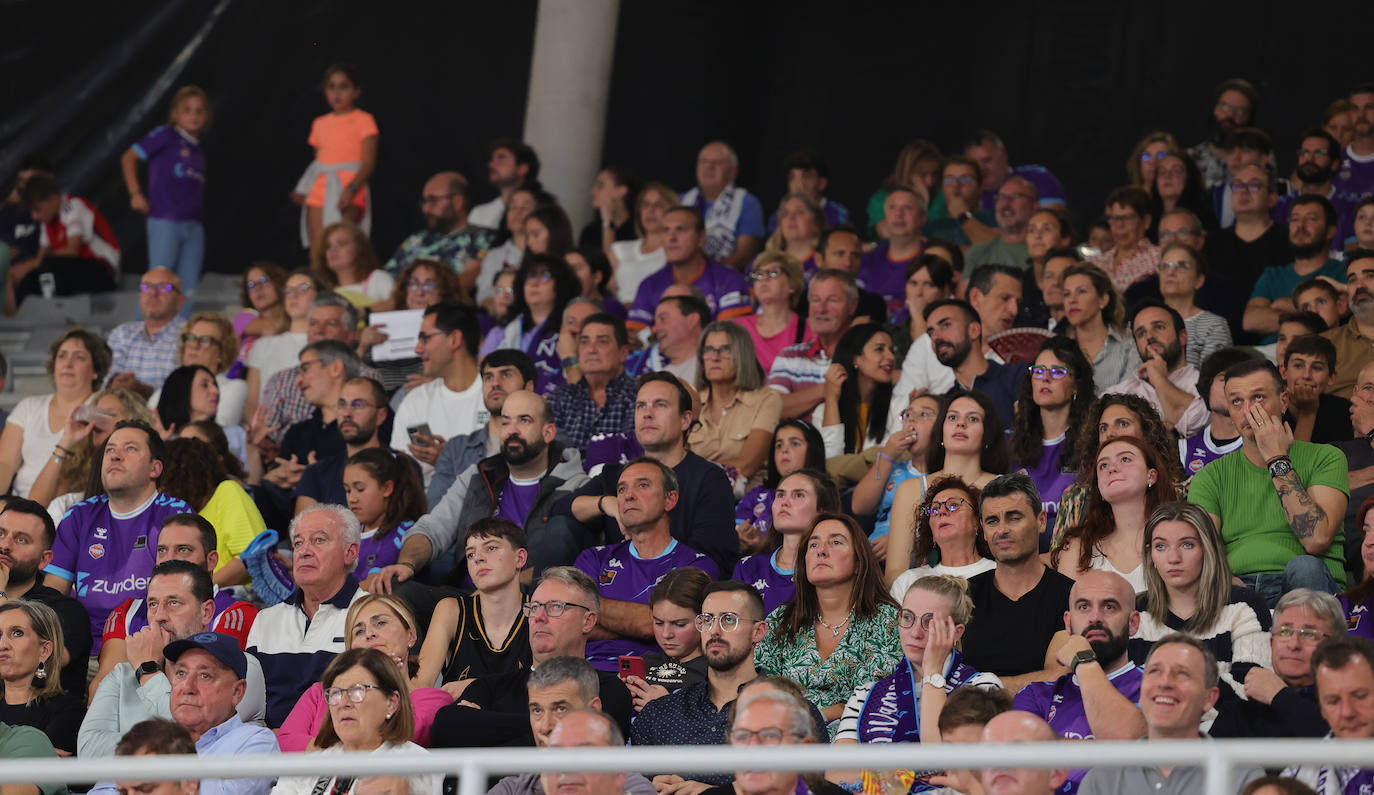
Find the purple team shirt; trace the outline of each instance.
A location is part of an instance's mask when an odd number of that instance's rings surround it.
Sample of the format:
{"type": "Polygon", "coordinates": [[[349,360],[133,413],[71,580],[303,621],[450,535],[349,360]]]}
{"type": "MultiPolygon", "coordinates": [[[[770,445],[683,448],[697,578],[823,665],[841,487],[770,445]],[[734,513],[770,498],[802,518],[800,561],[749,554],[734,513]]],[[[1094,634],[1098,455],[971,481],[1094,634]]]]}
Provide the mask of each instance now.
{"type": "Polygon", "coordinates": [[[206,168],[206,159],[200,144],[178,128],[164,125],[156,128],[131,147],[148,164],[150,217],[176,221],[203,221],[203,198],[206,168]]]}
{"type": "Polygon", "coordinates": [[[502,489],[502,493],[497,506],[496,516],[510,521],[523,527],[539,491],[540,482],[538,478],[528,481],[519,481],[510,476],[502,489]]]}
{"type": "MultiPolygon", "coordinates": [[[[577,557],[575,567],[590,576],[597,584],[602,598],[648,605],[652,590],[663,576],[673,570],[689,566],[701,569],[714,580],[719,576],[718,566],[710,559],[673,539],[662,554],[653,559],[643,559],[636,554],[631,541],[585,549],[577,557]]],[[[619,639],[590,641],[586,648],[586,658],[598,669],[612,672],[618,670],[618,657],[624,655],[641,656],[658,650],[654,644],[637,640],[619,639]]]]}
{"type": "MultiPolygon", "coordinates": [[[[1055,175],[1042,165],[1028,164],[1011,168],[1010,176],[1023,177],[1037,188],[1039,206],[1058,205],[1066,204],[1065,192],[1062,185],[1055,175]]],[[[995,209],[997,191],[983,191],[980,202],[981,209],[990,211],[995,209]]]]}
{"type": "Polygon", "coordinates": [[[1039,464],[1034,467],[1020,467],[1038,487],[1042,500],[1042,507],[1046,513],[1046,529],[1040,540],[1040,553],[1048,553],[1055,526],[1060,499],[1064,490],[1076,480],[1077,472],[1064,472],[1060,464],[1066,443],[1066,437],[1060,437],[1057,441],[1050,444],[1044,444],[1039,464]]]}
{"type": "Polygon", "coordinates": [[[148,502],[129,514],[119,516],[110,509],[108,495],[102,495],[85,500],[73,506],[58,525],[52,560],[44,570],[73,583],[72,593],[88,611],[93,642],[93,654],[99,653],[104,624],[110,612],[129,598],[143,598],[155,563],[157,540],[163,520],[172,515],[194,512],[190,506],[179,498],[157,492],[148,502]]]}
{"type": "Polygon", "coordinates": [[[1374,156],[1358,160],[1349,147],[1347,147],[1342,154],[1339,166],[1332,182],[1334,188],[1339,192],[1347,193],[1357,197],[1362,197],[1374,193],[1374,156]]]}
{"type": "Polygon", "coordinates": [[[776,493],[775,489],[761,485],[750,490],[738,501],[735,513],[735,521],[737,525],[747,521],[752,522],[754,526],[762,535],[766,535],[772,524],[772,513],[771,509],[776,493]]]}
{"type": "MultiPolygon", "coordinates": [[[[1332,252],[1343,251],[1347,244],[1355,241],[1353,224],[1356,206],[1360,200],[1359,196],[1338,191],[1333,187],[1330,193],[1327,197],[1336,211],[1338,220],[1338,230],[1329,247],[1332,252]]],[[[1294,201],[1301,196],[1301,192],[1295,191],[1280,197],[1271,212],[1272,219],[1277,223],[1288,223],[1294,201]]]]}
{"type": "MultiPolygon", "coordinates": [[[[707,259],[701,273],[692,284],[702,290],[714,319],[729,319],[751,312],[748,286],[743,276],[732,268],[707,259]]],[[[671,264],[664,267],[646,277],[639,285],[634,302],[628,313],[627,322],[647,327],[652,326],[655,310],[664,291],[675,282],[671,264]]]]}
{"type": "Polygon", "coordinates": [[[408,521],[402,523],[379,539],[375,535],[364,535],[360,542],[359,555],[353,573],[354,577],[360,581],[366,578],[369,574],[377,572],[382,568],[396,563],[405,533],[413,526],[414,522],[408,521]]]}
{"type": "MultiPolygon", "coordinates": [[[[1014,709],[1030,712],[1043,718],[1060,737],[1071,740],[1095,740],[1087,718],[1076,676],[1068,674],[1052,682],[1035,682],[1027,685],[1015,695],[1014,709]]],[[[1143,669],[1133,664],[1128,663],[1109,675],[1109,679],[1119,692],[1134,704],[1139,702],[1143,669]]],[[[1075,792],[1082,779],[1087,774],[1087,769],[1074,769],[1058,792],[1068,795],[1075,792]]]]}
{"type": "Polygon", "coordinates": [[[770,553],[762,554],[746,557],[737,564],[733,573],[733,578],[750,584],[759,592],[763,599],[765,607],[765,615],[772,613],[774,609],[791,599],[795,592],[794,571],[780,569],[777,563],[778,549],[770,553]]]}
{"type": "Polygon", "coordinates": [[[1371,609],[1374,608],[1374,595],[1369,596],[1361,603],[1352,605],[1348,597],[1344,595],[1337,596],[1347,620],[1347,634],[1360,637],[1374,641],[1374,617],[1371,613],[1371,609]]]}
{"type": "Polygon", "coordinates": [[[889,242],[884,241],[872,250],[863,255],[856,279],[859,287],[882,296],[888,305],[889,314],[899,310],[904,306],[905,294],[906,268],[916,257],[898,261],[889,258],[889,242]]]}

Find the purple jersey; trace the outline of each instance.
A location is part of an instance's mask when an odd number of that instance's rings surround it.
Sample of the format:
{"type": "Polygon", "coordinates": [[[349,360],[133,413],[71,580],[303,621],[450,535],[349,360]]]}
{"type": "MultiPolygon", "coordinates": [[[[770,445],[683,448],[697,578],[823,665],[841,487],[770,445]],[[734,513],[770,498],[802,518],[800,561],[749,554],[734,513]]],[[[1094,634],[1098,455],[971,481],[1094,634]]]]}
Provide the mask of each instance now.
{"type": "MultiPolygon", "coordinates": [[[[1329,247],[1330,251],[1335,252],[1343,251],[1347,244],[1355,242],[1353,224],[1356,204],[1361,200],[1359,196],[1339,191],[1333,187],[1327,197],[1336,211],[1338,220],[1338,230],[1329,247]]],[[[1271,212],[1272,219],[1277,223],[1288,223],[1294,201],[1302,195],[1300,191],[1293,191],[1279,198],[1271,212]]]]}
{"type": "Polygon", "coordinates": [[[178,221],[202,221],[206,162],[204,153],[199,143],[178,128],[164,125],[156,128],[131,147],[148,164],[150,217],[178,221]]]}
{"type": "MultiPolygon", "coordinates": [[[[748,287],[743,276],[732,268],[707,259],[701,273],[693,280],[692,285],[702,290],[714,319],[726,320],[751,313],[751,308],[748,287]]],[[[639,285],[635,299],[627,317],[627,323],[641,327],[653,326],[655,310],[664,291],[675,282],[671,264],[664,267],[646,277],[639,285]]]]}
{"type": "Polygon", "coordinates": [[[1352,605],[1348,597],[1344,595],[1337,595],[1347,620],[1347,634],[1364,638],[1374,641],[1374,616],[1371,612],[1371,608],[1374,608],[1374,594],[1368,597],[1360,603],[1352,605]]]}
{"type": "Polygon", "coordinates": [[[1180,458],[1184,468],[1186,477],[1190,478],[1208,464],[1226,454],[1239,449],[1243,446],[1243,440],[1239,437],[1225,444],[1217,444],[1211,436],[1211,424],[1179,443],[1180,458]]]}
{"type": "Polygon", "coordinates": [[[536,478],[526,481],[518,480],[512,476],[507,479],[498,502],[496,516],[510,521],[523,527],[539,491],[541,478],[536,478]]]}
{"type": "Polygon", "coordinates": [[[1076,471],[1065,472],[1060,464],[1066,445],[1066,436],[1062,436],[1052,442],[1042,442],[1042,453],[1038,464],[1033,467],[1020,467],[1035,483],[1042,499],[1042,506],[1046,514],[1046,531],[1041,537],[1040,553],[1048,553],[1055,526],[1060,499],[1064,490],[1075,481],[1078,475],[1076,471]]]}
{"type": "Polygon", "coordinates": [[[919,254],[903,260],[894,260],[889,257],[889,242],[884,241],[872,250],[863,255],[856,279],[858,286],[881,296],[887,304],[889,314],[899,311],[904,304],[905,294],[906,268],[919,254]]]}
{"type": "Polygon", "coordinates": [[[101,645],[104,624],[109,613],[127,599],[145,594],[155,562],[157,540],[163,520],[172,515],[194,512],[186,502],[172,496],[156,493],[147,502],[129,514],[117,515],[110,509],[108,495],[90,498],[73,506],[58,525],[52,560],[44,570],[73,583],[72,593],[88,611],[93,642],[92,654],[97,654],[101,645]]]}
{"type": "Polygon", "coordinates": [[[611,465],[624,465],[634,459],[644,455],[643,447],[632,434],[616,433],[612,434],[593,434],[583,449],[583,469],[589,472],[598,466],[611,465]]]}
{"type": "Polygon", "coordinates": [[[755,528],[763,535],[767,535],[772,523],[772,514],[771,509],[776,491],[772,488],[760,485],[750,490],[738,501],[735,513],[735,521],[737,525],[747,521],[752,522],[755,528]]]}
{"type": "Polygon", "coordinates": [[[383,568],[396,563],[405,534],[415,523],[407,520],[379,539],[372,533],[364,533],[360,541],[359,556],[353,572],[355,578],[360,581],[383,568]]]}
{"type": "MultiPolygon", "coordinates": [[[[629,540],[612,545],[598,546],[583,550],[576,559],[575,567],[590,576],[597,584],[602,598],[648,605],[652,590],[662,577],[675,569],[691,566],[704,570],[713,580],[718,578],[719,570],[712,560],[673,539],[663,553],[656,558],[644,559],[638,556],[629,540]]],[[[638,640],[620,639],[590,641],[586,648],[586,659],[600,670],[617,671],[618,657],[622,655],[640,656],[657,650],[654,644],[638,640]]]]}
{"type": "Polygon", "coordinates": [[[771,553],[755,555],[743,558],[735,567],[733,578],[750,584],[761,594],[765,605],[765,615],[772,613],[774,609],[791,599],[795,592],[794,571],[779,569],[777,562],[778,550],[771,553]]]}
{"type": "MultiPolygon", "coordinates": [[[[1037,715],[1044,719],[1060,737],[1071,740],[1095,740],[1087,718],[1076,676],[1069,674],[1061,677],[1053,682],[1034,682],[1026,686],[1015,695],[1014,708],[1037,715]]],[[[1119,692],[1134,704],[1139,702],[1143,669],[1129,662],[1109,675],[1109,679],[1119,692]]],[[[1066,794],[1075,792],[1087,769],[1074,769],[1058,792],[1066,794]]]]}
{"type": "Polygon", "coordinates": [[[1336,174],[1332,181],[1333,187],[1339,192],[1347,193],[1357,197],[1362,197],[1374,193],[1374,155],[1362,157],[1354,154],[1349,146],[1343,152],[1336,174]]]}
{"type": "MultiPolygon", "coordinates": [[[[1065,194],[1062,185],[1055,175],[1043,166],[1032,164],[1012,167],[1010,175],[1024,178],[1037,188],[1039,206],[1062,205],[1066,203],[1065,194]]],[[[991,211],[995,209],[997,191],[983,191],[980,202],[981,209],[991,211]]]]}

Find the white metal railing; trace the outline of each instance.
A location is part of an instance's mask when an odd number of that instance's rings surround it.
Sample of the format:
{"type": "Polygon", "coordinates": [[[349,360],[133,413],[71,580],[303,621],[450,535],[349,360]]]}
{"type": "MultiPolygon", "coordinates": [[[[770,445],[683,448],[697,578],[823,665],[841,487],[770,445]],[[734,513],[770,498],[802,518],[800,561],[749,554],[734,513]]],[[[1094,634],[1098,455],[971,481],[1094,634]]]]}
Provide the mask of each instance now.
{"type": "Polygon", "coordinates": [[[77,781],[130,780],[134,781],[323,775],[356,777],[437,773],[461,776],[459,795],[484,795],[488,776],[530,772],[694,771],[701,773],[733,772],[737,770],[924,769],[1003,767],[1057,768],[1061,767],[1170,765],[1205,767],[1208,795],[1232,795],[1236,767],[1274,767],[1292,764],[1333,764],[1345,766],[1374,766],[1374,741],[1325,741],[1307,739],[1144,742],[1064,742],[1049,744],[891,744],[760,747],[700,746],[551,749],[515,748],[440,750],[425,754],[414,753],[321,755],[304,753],[233,756],[139,756],[100,759],[0,760],[0,783],[50,784],[77,781]]]}

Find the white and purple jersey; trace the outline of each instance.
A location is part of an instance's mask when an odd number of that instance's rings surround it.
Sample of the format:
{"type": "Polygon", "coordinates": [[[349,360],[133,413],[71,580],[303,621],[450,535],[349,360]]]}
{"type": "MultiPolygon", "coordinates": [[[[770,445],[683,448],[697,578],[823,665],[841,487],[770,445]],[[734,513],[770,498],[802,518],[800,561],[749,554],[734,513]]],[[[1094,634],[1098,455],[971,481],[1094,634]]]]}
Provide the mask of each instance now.
{"type": "Polygon", "coordinates": [[[736,566],[732,578],[752,585],[759,593],[763,599],[765,607],[764,614],[769,615],[777,607],[791,599],[795,592],[794,570],[783,570],[778,567],[777,558],[779,549],[771,553],[754,555],[743,558],[736,566]]]}
{"type": "Polygon", "coordinates": [[[1357,197],[1362,197],[1374,193],[1374,155],[1364,156],[1355,155],[1348,145],[1343,153],[1336,173],[1331,182],[1336,191],[1351,194],[1357,197]]]}
{"type": "MultiPolygon", "coordinates": [[[[1088,720],[1076,676],[1069,673],[1053,682],[1035,682],[1027,685],[1015,695],[1014,708],[1037,715],[1044,719],[1060,737],[1071,740],[1091,740],[1095,738],[1088,720]]],[[[1139,702],[1143,668],[1129,662],[1107,676],[1117,690],[1135,705],[1139,702]]],[[[1058,792],[1068,795],[1076,791],[1079,783],[1087,773],[1087,769],[1074,769],[1058,792]]]]}
{"type": "Polygon", "coordinates": [[[760,485],[750,490],[738,501],[735,513],[736,526],[746,521],[752,522],[754,526],[761,534],[766,536],[772,524],[773,519],[771,509],[776,493],[775,489],[760,485]]]}
{"type": "Polygon", "coordinates": [[[93,642],[92,654],[97,654],[101,645],[104,625],[109,613],[127,599],[144,595],[156,560],[156,543],[162,523],[168,516],[195,512],[181,499],[156,492],[149,500],[128,514],[118,514],[111,510],[107,494],[93,497],[73,506],[58,525],[52,560],[44,570],[73,583],[72,593],[88,611],[93,642]]]}
{"type": "Polygon", "coordinates": [[[385,567],[396,563],[406,533],[415,522],[405,521],[379,539],[375,530],[363,533],[360,540],[359,555],[353,574],[356,579],[361,580],[385,567]]]}
{"type": "MultiPolygon", "coordinates": [[[[599,546],[583,550],[576,559],[575,567],[590,576],[597,584],[602,598],[648,605],[653,588],[670,571],[689,566],[701,569],[714,580],[719,576],[718,567],[710,558],[672,539],[662,554],[652,559],[641,558],[635,551],[632,542],[628,540],[613,545],[599,546]]],[[[598,670],[617,671],[619,655],[641,655],[657,650],[655,644],[633,639],[618,639],[589,641],[586,648],[586,657],[598,670]]]]}
{"type": "Polygon", "coordinates": [[[1180,457],[1186,477],[1190,478],[1208,464],[1226,454],[1241,449],[1244,440],[1240,437],[1223,444],[1216,443],[1211,436],[1211,424],[1197,433],[1179,442],[1180,457]]]}
{"type": "Polygon", "coordinates": [[[1038,464],[1033,467],[1020,466],[1020,470],[1029,476],[1036,485],[1042,499],[1042,507],[1046,515],[1046,528],[1040,539],[1040,550],[1042,554],[1049,552],[1054,532],[1060,500],[1064,490],[1076,480],[1078,473],[1074,471],[1065,471],[1060,465],[1066,446],[1067,433],[1049,442],[1042,440],[1042,453],[1038,464]]]}
{"type": "Polygon", "coordinates": [[[198,141],[177,127],[164,125],[156,128],[131,147],[142,160],[148,161],[150,217],[178,221],[186,220],[202,221],[206,165],[205,155],[198,141]]]}
{"type": "MultiPolygon", "coordinates": [[[[729,267],[707,259],[700,274],[693,280],[692,285],[702,290],[714,320],[728,320],[751,313],[749,288],[743,276],[737,271],[729,267]]],[[[646,277],[639,285],[635,299],[628,313],[627,323],[634,328],[647,328],[653,325],[655,311],[664,291],[675,282],[672,265],[665,266],[646,277]]]]}

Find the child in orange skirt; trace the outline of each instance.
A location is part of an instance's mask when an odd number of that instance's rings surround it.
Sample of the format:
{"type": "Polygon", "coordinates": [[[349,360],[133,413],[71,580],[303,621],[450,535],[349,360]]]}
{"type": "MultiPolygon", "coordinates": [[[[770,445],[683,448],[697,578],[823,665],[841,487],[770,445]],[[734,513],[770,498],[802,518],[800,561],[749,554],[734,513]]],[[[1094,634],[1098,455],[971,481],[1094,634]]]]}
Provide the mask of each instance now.
{"type": "Polygon", "coordinates": [[[362,92],[356,69],[346,64],[337,64],[326,69],[323,92],[332,111],[313,120],[308,142],[316,151],[316,157],[299,180],[291,196],[293,201],[303,205],[301,225],[302,246],[314,250],[319,246],[321,231],[325,224],[340,220],[347,220],[370,232],[370,209],[367,183],[375,169],[379,131],[373,116],[355,105],[362,92]]]}

